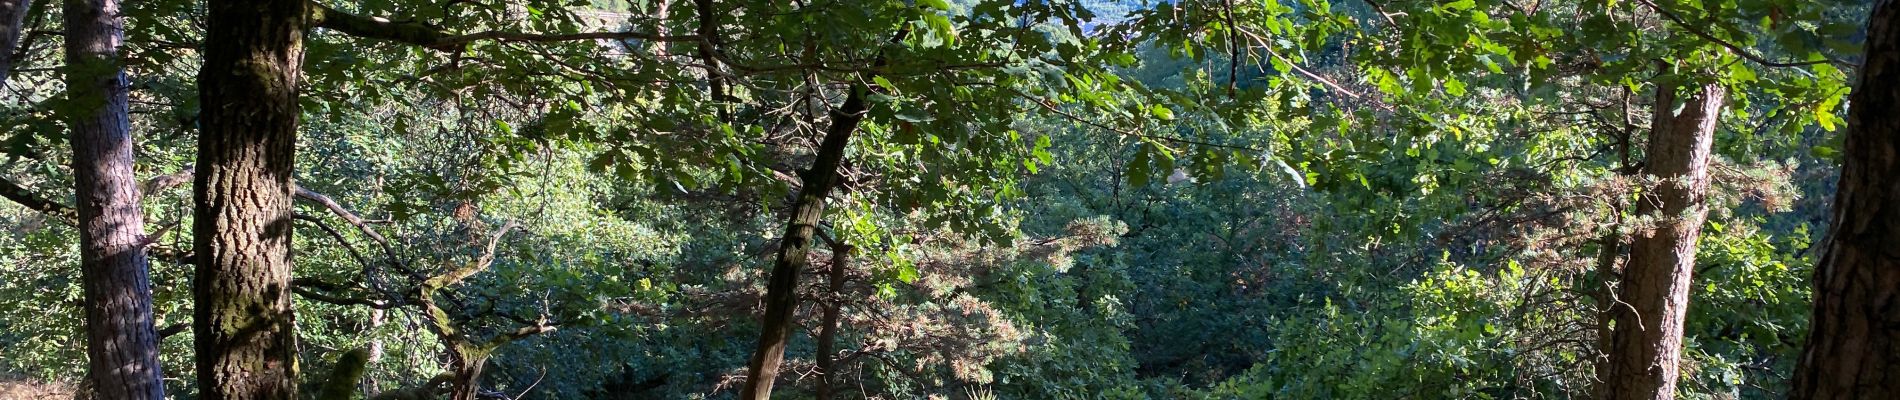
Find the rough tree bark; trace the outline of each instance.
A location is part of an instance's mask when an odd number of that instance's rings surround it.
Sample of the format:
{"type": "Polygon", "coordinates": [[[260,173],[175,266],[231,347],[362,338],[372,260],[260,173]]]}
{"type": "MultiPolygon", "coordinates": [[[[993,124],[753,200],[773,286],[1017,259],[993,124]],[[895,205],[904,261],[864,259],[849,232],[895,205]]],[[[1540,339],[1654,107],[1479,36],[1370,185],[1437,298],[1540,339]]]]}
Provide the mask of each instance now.
{"type": "Polygon", "coordinates": [[[1717,83],[1681,88],[1692,91],[1677,109],[1677,86],[1663,83],[1657,90],[1656,109],[1643,175],[1659,180],[1637,200],[1637,216],[1651,222],[1633,235],[1628,258],[1611,311],[1613,324],[1607,369],[1600,371],[1601,396],[1606,399],[1673,399],[1677,380],[1682,338],[1697,239],[1706,214],[1706,201],[1713,136],[1725,101],[1725,89],[1717,83]]]}
{"type": "Polygon", "coordinates": [[[1900,398],[1900,184],[1900,107],[1900,44],[1900,6],[1889,0],[1876,2],[1870,20],[1858,84],[1850,96],[1843,166],[1834,205],[1831,232],[1815,276],[1812,329],[1795,373],[1791,399],[1853,399],[1900,398]]]}
{"type": "Polygon", "coordinates": [[[204,63],[200,74],[201,124],[194,183],[194,251],[196,258],[194,289],[194,336],[199,397],[203,399],[288,400],[297,398],[297,364],[291,293],[291,240],[294,152],[300,106],[298,100],[303,37],[311,12],[304,0],[208,0],[207,32],[203,44],[204,63]]]}
{"type": "Polygon", "coordinates": [[[830,297],[822,313],[820,329],[817,340],[816,359],[818,378],[815,395],[817,400],[829,400],[833,397],[836,367],[835,352],[835,344],[843,300],[843,292],[846,273],[854,247],[840,243],[832,243],[833,256],[831,268],[827,275],[828,293],[830,297]]]}
{"type": "Polygon", "coordinates": [[[20,40],[25,16],[31,7],[31,0],[0,0],[0,84],[4,84],[12,71],[14,50],[20,40]]]}
{"type": "MultiPolygon", "coordinates": [[[[1616,300],[1617,269],[1623,255],[1625,237],[1622,232],[1627,204],[1619,194],[1611,200],[1609,206],[1612,219],[1599,241],[1600,245],[1595,267],[1599,285],[1594,292],[1597,304],[1596,346],[1599,352],[1592,366],[1600,373],[1610,370],[1610,350],[1613,346],[1612,316],[1614,308],[1618,306],[1616,300]]],[[[1627,178],[1630,170],[1628,142],[1632,132],[1625,130],[1621,136],[1622,145],[1619,150],[1625,160],[1619,169],[1618,178],[1627,178]]],[[[1599,379],[1592,388],[1594,396],[1598,398],[1610,397],[1607,392],[1611,387],[1604,379],[1599,379]]]]}
{"type": "Polygon", "coordinates": [[[153,325],[152,304],[139,184],[134,174],[134,145],[130,131],[127,86],[117,53],[123,38],[123,23],[117,0],[67,0],[64,7],[66,72],[71,145],[81,243],[80,252],[86,323],[89,385],[97,399],[161,399],[165,398],[158,353],[158,339],[153,325]]]}
{"type": "Polygon", "coordinates": [[[748,379],[740,394],[742,399],[768,400],[793,327],[797,296],[797,277],[810,263],[808,258],[816,230],[826,205],[826,198],[837,181],[839,168],[851,135],[855,132],[867,109],[864,98],[867,88],[854,87],[841,107],[830,112],[831,121],[812,166],[801,173],[802,186],[795,198],[787,228],[781,239],[778,255],[769,279],[766,297],[767,308],[762,318],[763,331],[758,345],[749,363],[748,379]]]}

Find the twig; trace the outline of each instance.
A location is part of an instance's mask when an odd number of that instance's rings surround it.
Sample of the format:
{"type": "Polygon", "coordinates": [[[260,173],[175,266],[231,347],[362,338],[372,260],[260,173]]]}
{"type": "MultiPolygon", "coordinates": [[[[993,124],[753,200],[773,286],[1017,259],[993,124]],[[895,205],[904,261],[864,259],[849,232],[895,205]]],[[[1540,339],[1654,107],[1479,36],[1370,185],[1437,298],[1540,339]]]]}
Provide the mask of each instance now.
{"type": "Polygon", "coordinates": [[[298,186],[295,190],[296,196],[321,205],[350,224],[379,245],[391,265],[407,271],[406,265],[397,256],[387,239],[373,229],[361,218],[342,206],[329,196],[298,186]]]}

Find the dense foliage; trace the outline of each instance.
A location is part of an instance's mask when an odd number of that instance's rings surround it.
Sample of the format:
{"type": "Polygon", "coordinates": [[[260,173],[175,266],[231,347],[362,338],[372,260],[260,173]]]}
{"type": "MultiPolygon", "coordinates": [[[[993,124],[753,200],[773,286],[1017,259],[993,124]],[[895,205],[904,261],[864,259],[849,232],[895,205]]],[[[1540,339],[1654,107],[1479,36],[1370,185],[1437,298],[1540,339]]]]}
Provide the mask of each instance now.
{"type": "MultiPolygon", "coordinates": [[[[1653,93],[1704,83],[1729,90],[1715,136],[1708,218],[1697,242],[1678,396],[1685,398],[1777,398],[1786,392],[1808,325],[1811,280],[1838,166],[1839,136],[1869,2],[1846,0],[1341,1],[832,1],[722,0],[466,1],[318,0],[325,7],[437,33],[437,37],[377,35],[333,21],[309,33],[295,180],[301,191],[294,222],[296,329],[306,390],[312,394],[345,351],[367,349],[369,369],[356,384],[367,395],[429,386],[459,359],[477,359],[484,398],[734,398],[745,379],[787,215],[838,107],[860,95],[868,102],[818,230],[823,239],[797,287],[796,324],[775,396],[867,398],[1590,398],[1601,345],[1606,277],[1627,256],[1626,237],[1657,227],[1633,209],[1659,182],[1641,173],[1652,116],[1683,105],[1656,102],[1653,93]],[[586,31],[636,34],[579,38],[586,31]]],[[[205,9],[193,0],[127,2],[124,54],[152,262],[154,311],[169,394],[193,399],[191,188],[177,174],[190,171],[200,109],[195,84],[205,9]]],[[[0,215],[0,379],[77,385],[87,371],[76,227],[57,215],[4,202],[0,215]]],[[[32,2],[11,74],[0,94],[0,178],[59,203],[72,204],[58,6],[32,2]]]]}

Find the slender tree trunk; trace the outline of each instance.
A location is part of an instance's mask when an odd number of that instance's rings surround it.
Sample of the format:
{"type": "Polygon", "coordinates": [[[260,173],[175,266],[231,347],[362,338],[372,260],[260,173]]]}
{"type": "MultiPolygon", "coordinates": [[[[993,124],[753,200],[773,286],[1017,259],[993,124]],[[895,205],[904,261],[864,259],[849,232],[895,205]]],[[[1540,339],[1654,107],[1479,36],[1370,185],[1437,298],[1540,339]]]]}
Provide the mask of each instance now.
{"type": "Polygon", "coordinates": [[[832,265],[828,275],[828,291],[830,298],[823,311],[819,334],[817,339],[816,360],[818,371],[818,381],[816,387],[816,399],[821,400],[830,400],[833,396],[833,385],[836,371],[835,354],[835,345],[843,298],[842,294],[844,286],[845,276],[854,247],[840,243],[834,244],[832,265]]]}
{"type": "Polygon", "coordinates": [[[118,59],[118,49],[124,33],[117,0],[72,0],[65,3],[68,98],[71,106],[71,142],[81,242],[82,275],[86,309],[90,387],[101,398],[124,399],[159,399],[164,397],[152,312],[148,261],[144,252],[143,214],[139,204],[140,193],[134,173],[133,144],[129,126],[126,83],[118,59]]]}
{"type": "Polygon", "coordinates": [[[118,0],[66,0],[64,12],[66,69],[71,133],[72,160],[81,240],[80,252],[87,333],[88,381],[98,399],[164,399],[164,389],[158,357],[158,340],[153,324],[151,289],[138,182],[134,174],[134,145],[130,132],[126,84],[117,51],[124,35],[118,0]]]}
{"type": "Polygon", "coordinates": [[[770,276],[766,296],[767,308],[762,318],[763,331],[758,345],[749,363],[748,379],[741,393],[741,398],[759,400],[768,399],[794,325],[797,277],[809,263],[808,257],[816,230],[826,205],[826,197],[837,181],[838,173],[850,136],[855,132],[867,109],[864,99],[866,88],[854,87],[841,107],[830,112],[831,122],[811,168],[802,173],[802,186],[794,202],[787,229],[780,241],[779,253],[770,276]]]}
{"type": "MultiPolygon", "coordinates": [[[[657,0],[654,4],[654,9],[652,12],[652,16],[656,22],[653,26],[656,35],[662,37],[668,36],[669,33],[666,22],[669,17],[669,10],[672,0],[657,0]]],[[[649,44],[649,49],[657,56],[663,57],[668,56],[668,49],[669,43],[656,41],[649,44]]]]}
{"type": "Polygon", "coordinates": [[[1692,91],[1677,112],[1676,86],[1664,83],[1658,87],[1655,116],[1643,174],[1658,180],[1657,187],[1646,190],[1637,202],[1637,215],[1654,221],[1633,236],[1629,261],[1625,267],[1611,312],[1613,324],[1608,367],[1601,375],[1606,389],[1600,392],[1605,399],[1670,399],[1674,397],[1697,238],[1706,214],[1706,196],[1713,135],[1724,105],[1725,91],[1718,83],[1686,88],[1692,91]]]}
{"type": "Polygon", "coordinates": [[[22,34],[25,17],[31,7],[31,0],[0,0],[0,85],[4,85],[9,77],[14,63],[13,54],[22,34]]]}
{"type": "Polygon", "coordinates": [[[1850,98],[1843,165],[1833,210],[1832,229],[1815,276],[1812,330],[1794,375],[1793,399],[1900,399],[1900,185],[1900,97],[1900,33],[1900,6],[1889,0],[1877,2],[1870,17],[1865,55],[1857,85],[1850,98]]]}
{"type": "Polygon", "coordinates": [[[208,0],[207,33],[203,44],[204,62],[199,78],[202,113],[194,186],[194,251],[196,255],[194,333],[200,399],[288,400],[297,398],[297,364],[291,293],[292,179],[294,148],[300,108],[298,100],[303,36],[309,14],[305,0],[208,0]]]}
{"type": "MultiPolygon", "coordinates": [[[[370,369],[381,362],[384,354],[384,344],[382,338],[375,338],[369,342],[367,348],[368,356],[366,364],[370,369]]],[[[370,312],[369,325],[371,331],[375,331],[384,324],[386,311],[382,309],[371,308],[370,312]]],[[[360,393],[376,393],[381,391],[379,382],[372,376],[366,374],[364,379],[361,383],[360,393]]]]}
{"type": "MultiPolygon", "coordinates": [[[[698,21],[697,33],[700,37],[700,42],[696,48],[696,55],[704,65],[710,97],[715,102],[725,103],[731,101],[728,97],[724,78],[721,74],[719,58],[717,56],[719,17],[714,0],[695,0],[695,10],[698,21]]],[[[720,105],[719,110],[721,119],[728,119],[728,114],[726,105],[720,105]]]]}
{"type": "MultiPolygon", "coordinates": [[[[1623,199],[1619,197],[1611,202],[1613,221],[1600,240],[1601,244],[1597,260],[1596,271],[1600,286],[1596,289],[1598,315],[1597,316],[1596,345],[1599,353],[1594,364],[1599,379],[1593,387],[1596,398],[1608,398],[1611,385],[1605,383],[1610,380],[1606,373],[1611,370],[1610,365],[1612,359],[1609,352],[1613,345],[1612,316],[1617,305],[1616,301],[1617,267],[1623,248],[1623,235],[1620,233],[1626,208],[1623,199]]],[[[1627,174],[1617,174],[1621,178],[1627,174]]]]}

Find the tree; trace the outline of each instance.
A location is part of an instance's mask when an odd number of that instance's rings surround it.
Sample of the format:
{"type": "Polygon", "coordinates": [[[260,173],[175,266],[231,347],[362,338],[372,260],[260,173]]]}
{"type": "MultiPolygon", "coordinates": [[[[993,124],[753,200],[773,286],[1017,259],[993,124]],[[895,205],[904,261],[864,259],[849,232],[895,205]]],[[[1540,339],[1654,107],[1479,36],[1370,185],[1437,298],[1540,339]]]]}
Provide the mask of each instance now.
{"type": "Polygon", "coordinates": [[[297,397],[297,355],[291,295],[292,173],[300,107],[298,98],[303,52],[303,37],[311,12],[304,0],[273,0],[261,1],[209,0],[203,51],[204,62],[198,78],[202,108],[194,178],[193,249],[195,260],[193,327],[199,398],[218,400],[289,400],[297,397]]]}
{"type": "Polygon", "coordinates": [[[1611,308],[1613,327],[1607,370],[1601,372],[1600,397],[1607,399],[1673,399],[1682,351],[1682,340],[1698,236],[1705,218],[1712,144],[1724,104],[1725,88],[1719,84],[1692,86],[1677,112],[1677,88],[1667,83],[1658,85],[1650,142],[1642,175],[1657,181],[1653,189],[1645,192],[1637,202],[1637,217],[1649,219],[1654,225],[1645,227],[1632,239],[1630,258],[1622,273],[1617,296],[1611,308]]]}
{"type": "Polygon", "coordinates": [[[1900,88],[1893,85],[1900,77],[1900,5],[1890,0],[1877,2],[1869,15],[1865,51],[1858,82],[1850,97],[1842,165],[1827,244],[1815,273],[1811,331],[1794,375],[1794,387],[1788,397],[1798,399],[1867,399],[1900,397],[1900,311],[1900,246],[1900,188],[1893,183],[1900,182],[1900,88]]]}
{"type": "Polygon", "coordinates": [[[96,397],[114,399],[164,399],[165,394],[158,354],[158,339],[153,326],[152,302],[140,188],[134,174],[134,156],[128,109],[128,84],[119,62],[119,46],[123,39],[123,20],[118,0],[67,1],[65,5],[67,97],[70,112],[72,158],[80,233],[80,249],[87,327],[88,381],[96,397]]]}
{"type": "Polygon", "coordinates": [[[853,87],[844,104],[831,113],[831,124],[827,130],[816,159],[802,174],[804,184],[794,201],[792,215],[783,234],[768,286],[766,297],[767,308],[763,317],[763,332],[749,364],[748,380],[739,397],[749,399],[768,399],[794,325],[793,318],[797,301],[797,277],[810,263],[809,258],[830,191],[838,182],[839,169],[851,136],[867,111],[864,87],[853,87]]]}
{"type": "Polygon", "coordinates": [[[28,11],[31,7],[31,0],[5,0],[0,2],[0,83],[4,83],[12,72],[14,50],[21,38],[23,24],[28,11]]]}
{"type": "MultiPolygon", "coordinates": [[[[226,269],[289,290],[295,322],[255,330],[296,340],[295,396],[351,396],[346,378],[313,385],[340,349],[370,348],[360,392],[371,398],[677,398],[696,397],[944,398],[1589,397],[1615,332],[1608,330],[1617,292],[1609,284],[1638,235],[1676,234],[1678,214],[1636,207],[1673,183],[1641,168],[1653,114],[1674,115],[1707,82],[1728,90],[1709,158],[1707,199],[1681,336],[1679,397],[1770,398],[1786,392],[1808,313],[1808,225],[1822,220],[1837,140],[1818,131],[1839,124],[1848,42],[1858,38],[1828,21],[1865,16],[1844,1],[1169,1],[1132,9],[1122,1],[902,0],[831,2],[752,0],[410,2],[329,0],[306,3],[302,64],[243,62],[301,69],[298,94],[242,101],[302,107],[291,143],[250,165],[292,165],[258,181],[295,182],[292,211],[237,203],[242,221],[282,231],[294,260],[285,276],[226,269]]],[[[28,208],[0,205],[0,376],[64,380],[86,373],[76,202],[62,191],[74,188],[56,50],[65,40],[59,9],[42,4],[28,16],[14,81],[0,92],[0,175],[20,178],[0,192],[28,208]]],[[[196,0],[128,3],[124,61],[140,172],[188,165],[200,125],[233,126],[232,105],[197,102],[204,5],[196,0]]],[[[164,359],[190,360],[189,341],[162,339],[195,309],[190,290],[193,239],[156,233],[148,248],[164,359]]],[[[146,187],[145,225],[188,223],[194,199],[146,187]]],[[[172,394],[197,398],[194,370],[165,370],[190,377],[172,394]]],[[[1631,310],[1621,328],[1652,330],[1631,310]]],[[[242,201],[252,192],[211,187],[242,201]]]]}
{"type": "Polygon", "coordinates": [[[832,253],[831,265],[826,275],[826,300],[822,312],[816,346],[815,363],[819,374],[814,394],[817,399],[828,400],[833,398],[835,390],[834,383],[839,381],[836,359],[836,345],[846,272],[850,264],[852,247],[835,241],[829,242],[832,253]]]}
{"type": "MultiPolygon", "coordinates": [[[[392,40],[446,51],[482,40],[559,42],[610,39],[623,34],[536,35],[492,31],[467,35],[450,35],[419,23],[393,24],[385,20],[357,17],[305,0],[276,0],[265,2],[212,1],[209,6],[203,68],[198,78],[203,107],[194,184],[194,335],[200,396],[212,399],[288,399],[297,397],[297,358],[294,325],[291,238],[294,159],[299,114],[304,34],[311,27],[326,27],[354,35],[392,40]]],[[[457,361],[456,398],[472,398],[485,355],[493,346],[475,350],[482,356],[457,361]]]]}

